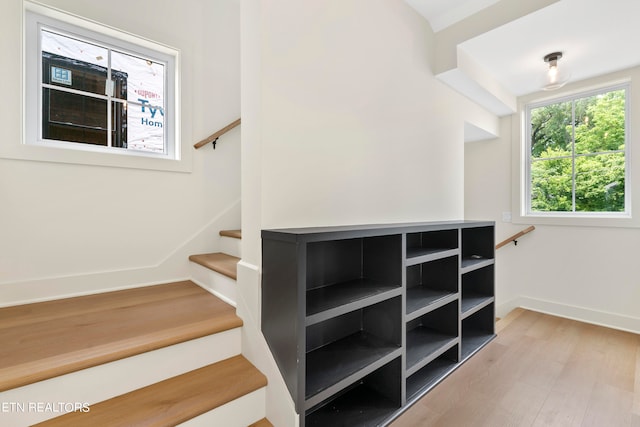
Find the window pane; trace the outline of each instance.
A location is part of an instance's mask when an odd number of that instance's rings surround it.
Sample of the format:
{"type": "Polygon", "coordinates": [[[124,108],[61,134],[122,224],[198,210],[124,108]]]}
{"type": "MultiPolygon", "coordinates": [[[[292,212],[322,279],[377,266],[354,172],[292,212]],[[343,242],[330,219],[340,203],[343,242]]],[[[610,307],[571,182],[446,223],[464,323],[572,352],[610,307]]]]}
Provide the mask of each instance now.
{"type": "Polygon", "coordinates": [[[572,109],[571,102],[565,102],[531,109],[531,154],[532,158],[554,157],[561,156],[570,155],[572,150],[571,144],[572,140],[572,109]]]}
{"type": "Polygon", "coordinates": [[[602,155],[582,156],[576,157],[576,211],[587,212],[625,212],[625,158],[624,153],[612,153],[602,155]]]}
{"type": "Polygon", "coordinates": [[[575,134],[577,154],[592,153],[620,150],[624,150],[625,138],[625,90],[620,90],[582,99],[576,101],[576,117],[579,110],[581,117],[577,117],[575,134]]]}
{"type": "Polygon", "coordinates": [[[127,102],[127,109],[128,135],[128,148],[141,151],[160,153],[164,152],[164,116],[161,109],[148,103],[132,102],[127,102]]]}
{"type": "Polygon", "coordinates": [[[43,74],[43,83],[92,93],[101,95],[105,95],[105,83],[107,78],[108,50],[104,48],[79,40],[47,31],[42,29],[41,33],[43,74]]]}
{"type": "Polygon", "coordinates": [[[104,100],[51,89],[43,88],[43,138],[55,140],[78,142],[101,145],[107,145],[107,102],[104,100]]]}
{"type": "Polygon", "coordinates": [[[572,211],[572,164],[571,159],[551,159],[549,160],[539,160],[531,163],[531,212],[537,212],[564,211],[572,211]]]}
{"type": "Polygon", "coordinates": [[[126,87],[128,136],[127,147],[136,150],[162,153],[165,149],[164,137],[165,117],[165,64],[116,51],[112,51],[112,69],[127,75],[126,87]]]}
{"type": "Polygon", "coordinates": [[[123,148],[127,148],[127,106],[126,102],[121,102],[113,101],[112,104],[112,147],[123,148]]]}

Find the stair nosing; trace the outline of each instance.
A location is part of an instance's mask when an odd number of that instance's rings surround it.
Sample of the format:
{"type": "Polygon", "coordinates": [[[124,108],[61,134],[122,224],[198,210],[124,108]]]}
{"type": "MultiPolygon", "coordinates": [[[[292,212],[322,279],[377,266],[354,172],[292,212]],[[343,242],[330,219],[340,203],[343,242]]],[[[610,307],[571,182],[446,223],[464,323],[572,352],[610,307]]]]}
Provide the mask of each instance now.
{"type": "Polygon", "coordinates": [[[220,236],[233,238],[237,239],[241,239],[241,231],[240,229],[236,229],[234,230],[221,230],[219,233],[220,236]]]}
{"type": "Polygon", "coordinates": [[[215,252],[217,253],[198,254],[189,256],[189,260],[211,270],[224,275],[234,280],[237,280],[237,264],[240,260],[240,258],[221,252],[215,252]]]}

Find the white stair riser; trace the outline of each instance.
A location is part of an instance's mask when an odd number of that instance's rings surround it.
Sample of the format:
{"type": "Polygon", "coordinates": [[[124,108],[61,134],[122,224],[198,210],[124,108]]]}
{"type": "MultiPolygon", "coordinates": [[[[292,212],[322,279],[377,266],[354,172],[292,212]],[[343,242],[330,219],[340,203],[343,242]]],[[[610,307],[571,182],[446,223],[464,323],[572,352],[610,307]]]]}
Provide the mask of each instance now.
{"type": "Polygon", "coordinates": [[[237,284],[235,280],[191,261],[190,270],[191,275],[190,279],[195,283],[212,293],[227,303],[235,307],[237,299],[237,284]]]}
{"type": "Polygon", "coordinates": [[[221,252],[241,258],[241,239],[234,238],[225,236],[220,236],[220,252],[221,252]]]}
{"type": "Polygon", "coordinates": [[[235,427],[245,427],[250,425],[265,417],[266,407],[265,409],[266,395],[265,387],[241,397],[179,425],[182,427],[210,427],[214,426],[235,427]]]}
{"type": "Polygon", "coordinates": [[[54,408],[60,408],[60,403],[67,404],[85,403],[93,404],[204,366],[223,360],[241,353],[241,327],[130,357],[6,391],[0,393],[0,402],[4,405],[0,409],[0,425],[16,427],[26,426],[62,415],[60,412],[38,411],[38,405],[46,409],[46,403],[52,404],[54,408]],[[7,404],[13,405],[14,410],[7,411],[7,404]]]}

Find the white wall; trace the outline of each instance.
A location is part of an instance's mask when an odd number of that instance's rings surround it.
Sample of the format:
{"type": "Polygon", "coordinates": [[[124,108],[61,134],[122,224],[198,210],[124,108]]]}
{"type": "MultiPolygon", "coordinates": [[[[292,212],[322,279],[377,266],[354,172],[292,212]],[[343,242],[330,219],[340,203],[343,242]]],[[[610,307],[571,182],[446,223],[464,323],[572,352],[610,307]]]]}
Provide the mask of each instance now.
{"type": "MultiPolygon", "coordinates": [[[[513,308],[519,306],[594,323],[640,332],[640,264],[637,259],[640,229],[633,228],[538,225],[534,232],[521,238],[518,245],[509,245],[497,250],[496,278],[498,314],[503,315],[513,308]]],[[[512,196],[518,172],[516,167],[512,170],[512,156],[519,143],[516,132],[510,132],[517,119],[516,115],[502,118],[501,137],[490,141],[465,144],[465,218],[489,218],[496,221],[496,238],[498,242],[530,225],[501,222],[502,212],[512,211],[512,196]]],[[[640,98],[632,90],[630,134],[629,140],[633,160],[632,185],[638,187],[639,150],[637,145],[640,111],[636,108],[640,98]]],[[[632,83],[640,81],[640,69],[634,69],[597,79],[597,83],[628,77],[632,79],[632,83]]],[[[565,90],[577,90],[595,84],[596,80],[573,84],[565,90]]]]}
{"type": "Polygon", "coordinates": [[[434,79],[431,70],[433,35],[426,21],[404,2],[384,0],[364,0],[309,2],[286,0],[271,3],[263,8],[261,93],[262,205],[262,227],[302,226],[454,219],[463,217],[463,120],[466,109],[473,109],[470,103],[434,79]]]}
{"type": "MultiPolygon", "coordinates": [[[[179,173],[5,159],[0,157],[0,305],[67,294],[82,293],[161,280],[152,270],[169,261],[177,249],[187,245],[203,246],[207,242],[192,240],[218,218],[227,218],[229,210],[237,205],[240,196],[239,147],[240,131],[236,129],[222,138],[215,153],[209,146],[190,154],[191,173],[179,173]]],[[[47,0],[43,3],[178,49],[182,59],[182,144],[191,145],[239,117],[240,111],[239,0],[162,2],[147,0],[114,0],[109,2],[62,0],[47,0]]],[[[0,91],[3,95],[0,111],[1,144],[20,143],[21,101],[21,38],[22,0],[5,0],[0,7],[0,24],[4,34],[0,41],[0,91]]],[[[185,278],[188,262],[175,262],[162,273],[185,278]]]]}

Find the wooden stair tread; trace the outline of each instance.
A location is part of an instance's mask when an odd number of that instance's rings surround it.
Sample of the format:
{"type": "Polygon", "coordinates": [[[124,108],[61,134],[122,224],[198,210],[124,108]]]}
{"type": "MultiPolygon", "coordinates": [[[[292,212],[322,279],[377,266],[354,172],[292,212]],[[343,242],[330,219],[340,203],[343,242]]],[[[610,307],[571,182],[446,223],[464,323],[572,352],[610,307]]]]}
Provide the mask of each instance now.
{"type": "Polygon", "coordinates": [[[228,237],[239,239],[241,239],[241,230],[223,230],[219,232],[220,237],[221,236],[228,237]]]}
{"type": "Polygon", "coordinates": [[[175,344],[242,326],[242,320],[235,314],[235,309],[190,281],[173,283],[46,302],[4,308],[0,308],[0,391],[6,390],[175,344]]]}
{"type": "Polygon", "coordinates": [[[247,427],[273,427],[273,424],[270,422],[265,418],[264,418],[254,423],[247,427]]]}
{"type": "Polygon", "coordinates": [[[189,260],[222,274],[235,280],[237,280],[237,264],[240,260],[240,258],[223,253],[212,253],[208,254],[190,255],[189,260]]]}
{"type": "Polygon", "coordinates": [[[131,392],[90,406],[90,411],[70,413],[35,425],[48,427],[65,426],[173,426],[205,413],[267,385],[267,378],[241,355],[239,355],[131,392]]]}

